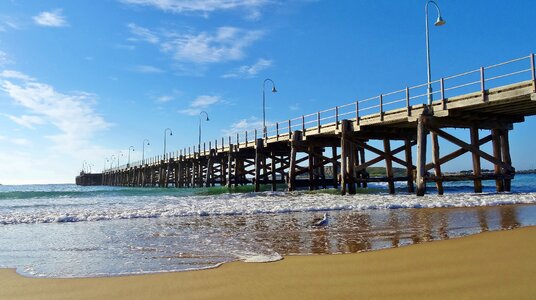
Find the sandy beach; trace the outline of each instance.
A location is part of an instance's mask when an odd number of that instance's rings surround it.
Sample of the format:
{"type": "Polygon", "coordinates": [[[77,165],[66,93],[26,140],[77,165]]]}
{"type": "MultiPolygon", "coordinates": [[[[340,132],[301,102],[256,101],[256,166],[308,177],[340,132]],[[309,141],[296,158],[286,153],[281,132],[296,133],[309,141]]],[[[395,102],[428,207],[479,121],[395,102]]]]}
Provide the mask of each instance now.
{"type": "Polygon", "coordinates": [[[392,249],[353,254],[334,255],[298,256],[285,257],[282,261],[262,264],[234,262],[209,270],[120,277],[73,279],[46,279],[26,278],[9,269],[0,270],[0,299],[201,299],[404,299],[534,299],[536,292],[534,281],[536,277],[536,226],[512,230],[491,232],[450,240],[432,242],[392,249]]]}

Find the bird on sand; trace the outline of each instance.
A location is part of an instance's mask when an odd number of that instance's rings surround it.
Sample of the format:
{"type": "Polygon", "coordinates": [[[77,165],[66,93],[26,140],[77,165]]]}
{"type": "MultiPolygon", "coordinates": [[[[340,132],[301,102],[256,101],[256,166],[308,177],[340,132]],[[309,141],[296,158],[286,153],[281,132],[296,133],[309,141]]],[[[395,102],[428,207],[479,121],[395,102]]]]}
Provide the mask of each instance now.
{"type": "Polygon", "coordinates": [[[326,213],[325,212],[322,219],[318,219],[313,221],[313,226],[318,227],[326,226],[328,223],[328,214],[326,213]]]}

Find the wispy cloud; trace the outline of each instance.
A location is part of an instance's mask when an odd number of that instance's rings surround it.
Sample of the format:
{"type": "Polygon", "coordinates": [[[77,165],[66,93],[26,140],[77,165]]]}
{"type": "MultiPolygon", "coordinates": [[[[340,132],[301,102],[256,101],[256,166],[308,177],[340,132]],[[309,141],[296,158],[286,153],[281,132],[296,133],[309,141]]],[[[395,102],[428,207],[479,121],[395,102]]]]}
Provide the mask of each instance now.
{"type": "Polygon", "coordinates": [[[157,74],[164,73],[164,70],[161,69],[153,66],[145,65],[138,65],[130,68],[130,70],[134,71],[135,72],[149,74],[157,74]]]}
{"type": "Polygon", "coordinates": [[[40,125],[45,124],[45,120],[42,118],[38,116],[32,115],[22,115],[19,117],[7,114],[3,114],[12,121],[24,127],[31,129],[35,129],[34,125],[40,125]]]}
{"type": "Polygon", "coordinates": [[[246,119],[242,119],[236,122],[231,124],[230,127],[221,131],[223,135],[228,136],[233,136],[237,133],[242,133],[246,131],[251,131],[255,129],[261,130],[259,131],[259,135],[262,131],[263,124],[261,120],[256,117],[251,117],[246,119]]]}
{"type": "Polygon", "coordinates": [[[208,107],[217,103],[221,103],[222,99],[218,96],[204,95],[200,95],[202,96],[199,96],[191,102],[188,108],[181,110],[179,110],[179,114],[180,113],[188,115],[198,115],[203,109],[208,107]]]}
{"type": "Polygon", "coordinates": [[[131,23],[126,26],[130,29],[130,32],[135,36],[128,39],[131,41],[144,41],[153,44],[157,44],[160,40],[156,33],[154,33],[150,30],[146,28],[137,25],[133,23],[131,23]]]}
{"type": "Polygon", "coordinates": [[[50,11],[46,11],[42,12],[36,16],[33,17],[34,22],[38,25],[48,27],[64,27],[69,25],[66,19],[62,14],[62,10],[60,9],[55,9],[57,10],[50,11]]]}
{"type": "Polygon", "coordinates": [[[268,0],[212,0],[206,1],[184,0],[120,0],[121,2],[126,4],[153,7],[167,12],[183,14],[186,13],[197,13],[208,18],[208,14],[217,11],[226,11],[230,10],[243,9],[250,13],[245,16],[248,19],[257,19],[260,15],[260,8],[272,2],[268,0]]]}
{"type": "Polygon", "coordinates": [[[173,98],[175,97],[167,95],[164,95],[157,97],[156,100],[158,103],[166,103],[171,101],[175,99],[173,98]]]}
{"type": "Polygon", "coordinates": [[[158,32],[133,24],[129,24],[128,26],[133,36],[128,40],[132,42],[146,42],[152,44],[157,44],[162,52],[169,54],[177,62],[201,64],[216,63],[239,60],[245,56],[245,49],[261,38],[264,32],[260,30],[250,30],[233,27],[219,27],[213,32],[158,32]]]}
{"type": "Polygon", "coordinates": [[[13,138],[4,136],[0,136],[0,141],[1,141],[13,144],[13,145],[24,146],[28,146],[32,144],[30,140],[23,138],[13,138]]]}
{"type": "Polygon", "coordinates": [[[11,17],[9,17],[3,16],[0,20],[0,32],[5,32],[9,30],[7,29],[12,29],[16,30],[20,29],[20,26],[19,26],[17,21],[11,17]]]}
{"type": "Polygon", "coordinates": [[[195,34],[174,34],[170,36],[168,40],[161,45],[163,51],[172,55],[175,60],[199,63],[216,63],[243,59],[245,49],[262,36],[263,32],[259,30],[247,30],[234,27],[220,27],[214,33],[202,32],[195,34]]]}
{"type": "Polygon", "coordinates": [[[25,108],[30,115],[25,115],[18,117],[11,116],[13,121],[31,126],[39,124],[50,124],[56,127],[61,133],[46,137],[54,142],[59,150],[68,151],[75,151],[84,148],[89,144],[89,139],[97,132],[108,128],[112,125],[104,120],[102,116],[96,113],[92,106],[96,103],[96,95],[82,92],[66,93],[57,92],[52,86],[38,81],[20,72],[7,70],[0,73],[0,90],[4,92],[17,104],[25,108]]]}
{"type": "Polygon", "coordinates": [[[12,62],[6,53],[0,50],[0,66],[3,66],[12,63],[12,62]]]}
{"type": "Polygon", "coordinates": [[[251,65],[244,65],[235,70],[230,72],[223,75],[222,74],[222,78],[251,78],[255,77],[258,73],[272,66],[272,62],[273,61],[260,58],[255,64],[251,65]]]}

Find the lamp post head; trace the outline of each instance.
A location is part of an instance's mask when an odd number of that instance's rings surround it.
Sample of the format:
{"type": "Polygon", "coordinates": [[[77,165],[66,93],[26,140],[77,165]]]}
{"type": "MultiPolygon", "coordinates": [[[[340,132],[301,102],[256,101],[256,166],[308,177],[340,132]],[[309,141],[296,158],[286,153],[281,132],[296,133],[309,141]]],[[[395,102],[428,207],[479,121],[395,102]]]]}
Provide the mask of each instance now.
{"type": "Polygon", "coordinates": [[[442,15],[439,15],[435,23],[433,24],[436,26],[441,26],[446,24],[446,21],[440,16],[442,15]]]}
{"type": "Polygon", "coordinates": [[[174,135],[173,134],[170,130],[170,136],[174,135]]]}
{"type": "Polygon", "coordinates": [[[275,85],[273,86],[271,91],[273,92],[271,93],[276,93],[277,91],[275,85]]]}

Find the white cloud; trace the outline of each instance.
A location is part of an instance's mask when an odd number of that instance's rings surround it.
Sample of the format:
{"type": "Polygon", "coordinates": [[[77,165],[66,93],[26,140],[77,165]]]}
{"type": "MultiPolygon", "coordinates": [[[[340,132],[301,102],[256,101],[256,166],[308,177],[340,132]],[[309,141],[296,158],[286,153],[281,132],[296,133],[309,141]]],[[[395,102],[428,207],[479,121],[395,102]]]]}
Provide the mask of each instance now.
{"type": "Polygon", "coordinates": [[[0,136],[0,141],[1,141],[13,144],[13,145],[22,146],[27,146],[32,144],[33,143],[29,140],[24,138],[12,138],[4,136],[0,136]]]}
{"type": "Polygon", "coordinates": [[[206,17],[209,12],[221,11],[239,9],[245,9],[251,13],[245,17],[249,19],[257,19],[260,15],[259,9],[263,6],[268,4],[272,1],[266,0],[211,0],[207,1],[185,0],[120,0],[122,3],[134,5],[150,6],[167,12],[178,13],[199,13],[206,17]]]}
{"type": "Polygon", "coordinates": [[[31,141],[28,140],[23,138],[16,138],[11,140],[12,143],[19,146],[26,146],[31,145],[31,141]]]}
{"type": "Polygon", "coordinates": [[[0,50],[0,66],[6,65],[12,63],[12,62],[9,58],[7,54],[7,53],[4,52],[0,50]]]}
{"type": "Polygon", "coordinates": [[[92,106],[96,101],[96,97],[92,94],[80,92],[67,94],[56,91],[52,86],[38,82],[29,76],[16,71],[4,71],[0,75],[3,79],[0,82],[0,89],[8,95],[14,102],[23,107],[32,115],[11,118],[21,123],[26,122],[26,125],[49,123],[56,127],[61,133],[56,135],[46,137],[56,143],[58,150],[66,151],[76,151],[86,148],[90,144],[89,139],[93,136],[95,132],[109,128],[111,124],[107,122],[99,115],[94,110],[92,106]]]}
{"type": "MultiPolygon", "coordinates": [[[[255,117],[251,117],[247,119],[242,119],[236,122],[231,124],[229,128],[225,129],[222,130],[222,134],[226,136],[235,136],[237,132],[238,133],[243,133],[246,131],[250,132],[255,130],[256,128],[258,131],[259,137],[262,133],[262,129],[263,125],[263,121],[255,117]]],[[[267,126],[269,125],[267,122],[267,126]]]]}
{"type": "Polygon", "coordinates": [[[17,21],[11,17],[9,17],[3,16],[1,20],[0,21],[0,32],[5,32],[9,30],[7,29],[19,30],[20,28],[17,21]]]}
{"type": "Polygon", "coordinates": [[[244,65],[233,71],[226,74],[222,75],[222,78],[251,78],[255,77],[258,73],[272,66],[272,62],[273,61],[264,59],[260,58],[255,64],[251,65],[244,65]]]}
{"type": "Polygon", "coordinates": [[[191,102],[188,108],[181,110],[179,110],[179,114],[180,113],[188,115],[198,115],[202,110],[203,109],[208,107],[217,103],[221,103],[222,101],[220,97],[218,96],[200,95],[202,96],[199,96],[191,102]]]}
{"type": "Polygon", "coordinates": [[[301,108],[299,104],[294,104],[290,106],[289,105],[289,109],[295,111],[300,110],[301,108]]]}
{"type": "Polygon", "coordinates": [[[150,30],[146,28],[137,25],[133,23],[131,23],[127,25],[131,32],[135,37],[136,38],[130,38],[130,41],[144,41],[153,44],[157,44],[160,40],[156,33],[154,33],[150,30]]]}
{"type": "Polygon", "coordinates": [[[38,116],[32,115],[23,115],[19,117],[11,115],[5,114],[6,118],[7,117],[14,122],[24,127],[31,129],[35,129],[36,128],[32,125],[40,125],[45,124],[45,120],[42,118],[38,116]]]}
{"type": "Polygon", "coordinates": [[[219,27],[215,33],[202,32],[197,34],[173,34],[169,36],[169,39],[161,44],[162,51],[171,54],[175,60],[199,63],[215,63],[242,59],[244,56],[244,50],[263,35],[263,32],[259,30],[246,30],[234,27],[219,27]]]}
{"type": "Polygon", "coordinates": [[[175,99],[173,98],[175,97],[167,95],[163,95],[156,98],[156,102],[163,103],[169,102],[175,99]]]}
{"type": "Polygon", "coordinates": [[[145,65],[139,65],[131,68],[132,71],[142,73],[151,74],[155,74],[164,73],[164,71],[163,70],[153,66],[145,65]]]}
{"type": "Polygon", "coordinates": [[[249,30],[233,27],[220,27],[214,32],[200,32],[196,33],[188,32],[157,32],[131,23],[128,26],[134,36],[128,39],[132,42],[146,42],[150,44],[156,44],[162,52],[170,54],[175,61],[201,64],[212,63],[216,63],[243,59],[245,55],[245,49],[262,37],[263,33],[261,30],[249,30]]]}
{"type": "Polygon", "coordinates": [[[61,9],[57,9],[55,10],[42,12],[36,16],[33,17],[34,22],[38,25],[42,26],[51,27],[63,27],[68,26],[68,22],[67,22],[65,17],[62,15],[62,11],[61,9]]]}
{"type": "Polygon", "coordinates": [[[20,72],[12,70],[4,70],[0,73],[0,77],[11,79],[16,79],[24,81],[35,81],[35,79],[20,72]]]}

